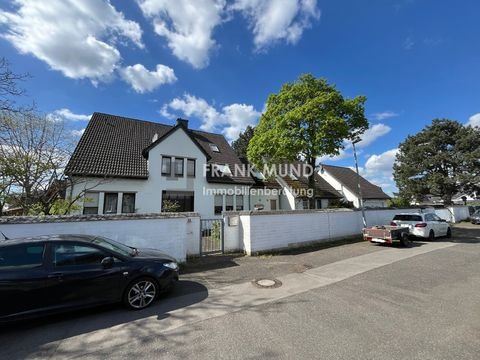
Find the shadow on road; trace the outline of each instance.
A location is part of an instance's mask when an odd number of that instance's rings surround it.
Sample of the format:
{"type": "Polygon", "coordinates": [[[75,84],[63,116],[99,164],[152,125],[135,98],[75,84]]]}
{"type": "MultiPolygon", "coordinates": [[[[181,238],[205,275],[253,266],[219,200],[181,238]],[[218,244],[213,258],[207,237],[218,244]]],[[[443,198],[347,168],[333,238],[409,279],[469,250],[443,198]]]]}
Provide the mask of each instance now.
{"type": "Polygon", "coordinates": [[[457,225],[452,229],[452,242],[459,243],[480,243],[480,225],[474,225],[466,223],[461,223],[457,225]]]}
{"type": "Polygon", "coordinates": [[[160,296],[157,302],[147,309],[136,311],[129,310],[120,304],[116,304],[75,311],[29,320],[5,323],[0,325],[0,352],[2,359],[5,354],[11,353],[6,358],[22,358],[20,354],[16,357],[11,352],[10,346],[15,342],[21,341],[29,353],[49,343],[107,328],[132,322],[150,317],[157,317],[157,321],[169,317],[168,313],[203,301],[208,297],[208,289],[197,282],[180,280],[170,294],[160,296]]]}
{"type": "Polygon", "coordinates": [[[242,253],[235,253],[231,254],[219,254],[211,255],[189,258],[186,264],[182,265],[181,274],[188,274],[202,271],[206,271],[239,266],[235,261],[235,259],[240,258],[246,256],[242,253]]]}

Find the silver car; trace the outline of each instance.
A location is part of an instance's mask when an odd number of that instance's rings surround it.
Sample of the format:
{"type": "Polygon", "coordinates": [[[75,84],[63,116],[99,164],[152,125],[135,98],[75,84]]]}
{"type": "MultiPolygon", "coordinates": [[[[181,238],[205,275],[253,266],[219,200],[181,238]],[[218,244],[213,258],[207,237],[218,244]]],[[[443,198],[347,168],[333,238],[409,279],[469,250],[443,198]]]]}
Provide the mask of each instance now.
{"type": "Polygon", "coordinates": [[[391,223],[392,226],[404,226],[409,228],[410,234],[417,237],[426,238],[430,240],[434,240],[437,237],[445,236],[450,239],[451,235],[451,229],[446,220],[440,218],[434,213],[404,213],[395,215],[391,223]]]}
{"type": "Polygon", "coordinates": [[[480,210],[477,210],[471,215],[470,219],[472,224],[480,224],[480,210]]]}

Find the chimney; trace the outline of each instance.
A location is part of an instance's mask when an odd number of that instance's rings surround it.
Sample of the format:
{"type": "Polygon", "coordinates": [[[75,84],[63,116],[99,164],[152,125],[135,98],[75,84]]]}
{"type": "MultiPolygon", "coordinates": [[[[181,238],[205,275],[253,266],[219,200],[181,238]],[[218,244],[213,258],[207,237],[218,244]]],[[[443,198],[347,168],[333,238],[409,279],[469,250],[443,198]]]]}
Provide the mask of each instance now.
{"type": "Polygon", "coordinates": [[[183,119],[179,118],[176,121],[176,125],[179,126],[181,126],[185,128],[186,129],[188,129],[188,120],[183,119]]]}

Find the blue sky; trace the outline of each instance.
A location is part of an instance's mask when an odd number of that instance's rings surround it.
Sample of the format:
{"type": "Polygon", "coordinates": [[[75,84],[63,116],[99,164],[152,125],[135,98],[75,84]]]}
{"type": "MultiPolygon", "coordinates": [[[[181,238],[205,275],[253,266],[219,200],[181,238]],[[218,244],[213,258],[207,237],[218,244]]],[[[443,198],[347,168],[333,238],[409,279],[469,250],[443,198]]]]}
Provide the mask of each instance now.
{"type": "MultiPolygon", "coordinates": [[[[231,141],[246,126],[257,122],[269,94],[277,92],[282,84],[308,72],[334,83],[345,96],[367,95],[366,112],[372,126],[359,145],[359,161],[363,174],[389,192],[396,190],[391,178],[391,168],[398,145],[409,134],[415,134],[435,118],[445,117],[480,127],[480,29],[478,25],[480,5],[477,1],[381,0],[360,1],[270,0],[140,0],[136,1],[102,0],[51,0],[44,2],[33,0],[4,1],[0,0],[0,54],[8,59],[14,72],[29,72],[33,76],[22,85],[28,91],[24,101],[35,101],[43,112],[62,118],[77,135],[84,129],[92,112],[99,111],[172,124],[176,117],[188,118],[192,127],[222,133],[231,141]]],[[[331,164],[354,166],[351,150],[348,146],[338,158],[321,160],[331,164]]]]}

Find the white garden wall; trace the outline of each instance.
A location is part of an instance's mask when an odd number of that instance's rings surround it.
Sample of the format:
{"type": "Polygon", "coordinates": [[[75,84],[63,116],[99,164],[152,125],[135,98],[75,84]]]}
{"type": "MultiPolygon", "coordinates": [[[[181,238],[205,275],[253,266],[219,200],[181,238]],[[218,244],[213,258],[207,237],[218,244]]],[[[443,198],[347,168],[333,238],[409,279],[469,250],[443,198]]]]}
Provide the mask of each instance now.
{"type": "MultiPolygon", "coordinates": [[[[361,211],[343,210],[308,210],[265,212],[260,211],[254,212],[226,213],[225,218],[225,247],[229,250],[243,250],[249,255],[259,252],[295,246],[307,245],[313,242],[324,242],[351,237],[360,237],[363,224],[361,211]],[[229,218],[238,217],[238,222],[231,222],[229,218]]],[[[365,211],[367,226],[389,224],[396,213],[404,213],[421,212],[421,209],[379,209],[365,211]]],[[[458,221],[464,216],[465,209],[456,208],[438,212],[439,216],[448,220],[458,221]],[[447,219],[446,214],[458,214],[447,219]]]]}
{"type": "Polygon", "coordinates": [[[200,217],[192,213],[165,216],[137,217],[123,217],[117,218],[110,216],[111,220],[105,216],[93,218],[89,220],[85,217],[33,218],[31,222],[21,218],[2,219],[0,223],[0,230],[11,238],[53,234],[82,234],[104,236],[131,246],[158,249],[182,262],[186,260],[187,254],[198,254],[199,250],[200,226],[200,217]]]}

